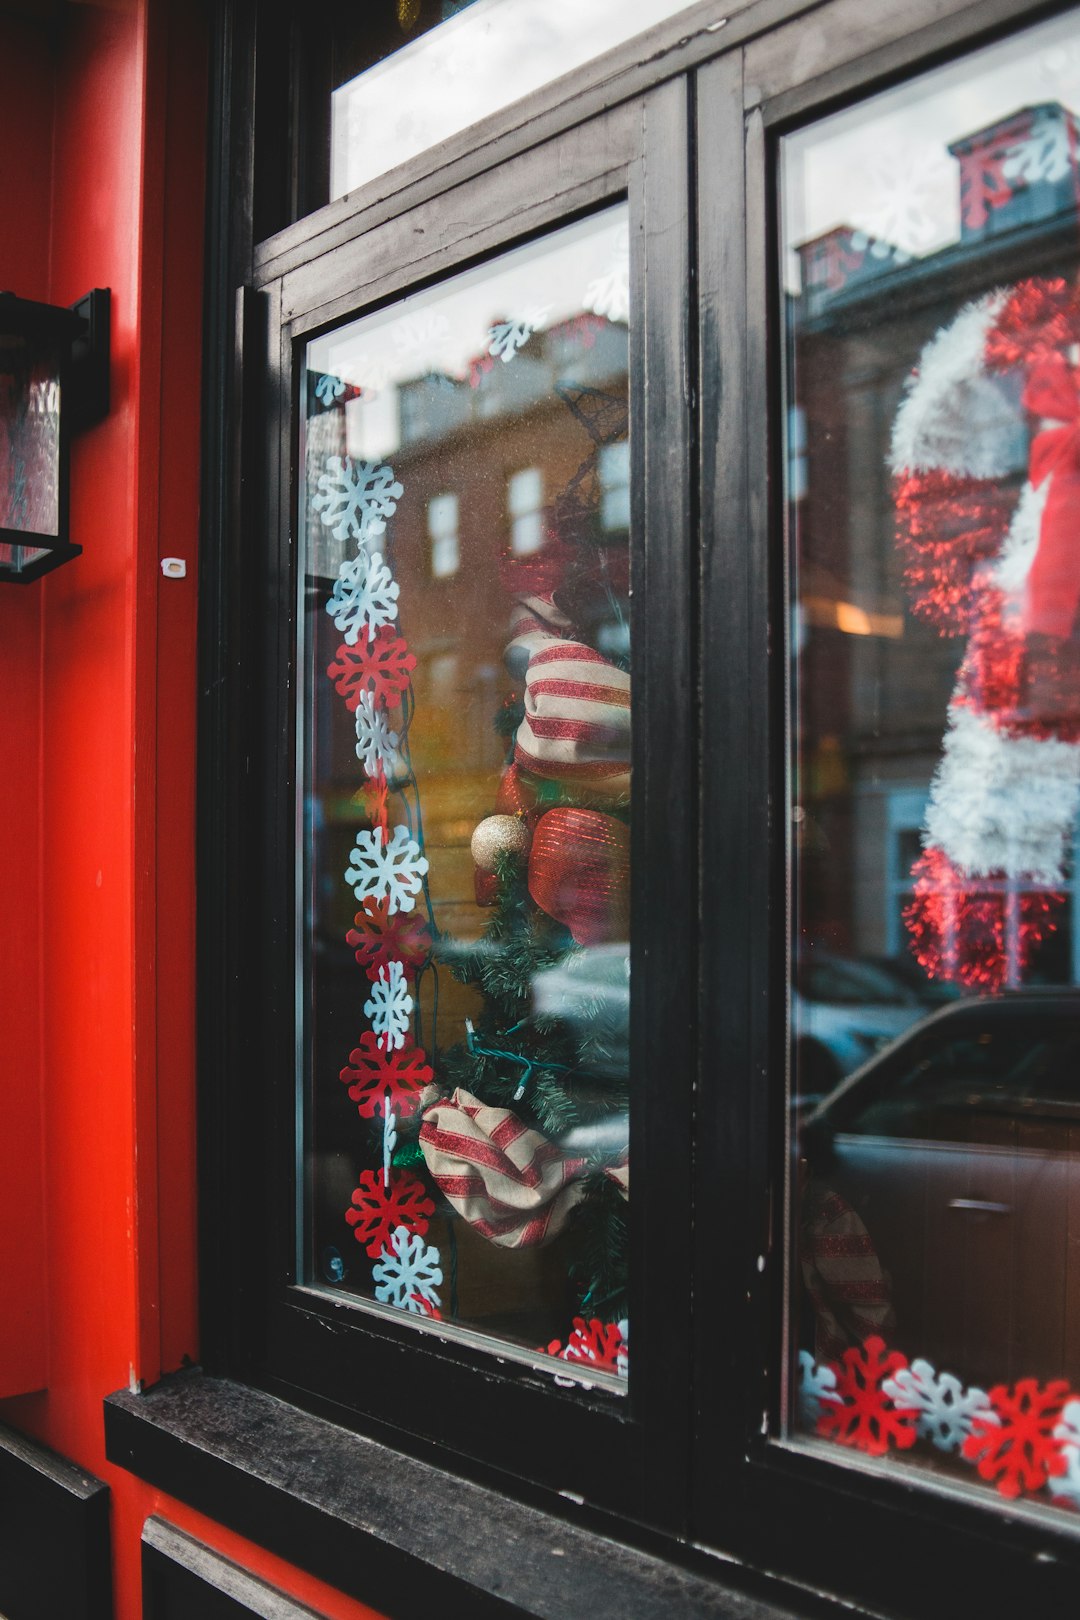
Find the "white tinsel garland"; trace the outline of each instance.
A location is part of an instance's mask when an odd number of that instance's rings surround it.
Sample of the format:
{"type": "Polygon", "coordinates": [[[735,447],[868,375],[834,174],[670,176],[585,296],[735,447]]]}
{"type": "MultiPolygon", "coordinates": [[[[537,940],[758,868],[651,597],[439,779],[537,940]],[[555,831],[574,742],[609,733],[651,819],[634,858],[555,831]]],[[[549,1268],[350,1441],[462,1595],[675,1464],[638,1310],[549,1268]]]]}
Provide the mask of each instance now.
{"type": "Polygon", "coordinates": [[[925,346],[895,419],[888,463],[895,474],[939,470],[959,476],[993,478],[1008,468],[1008,452],[1016,437],[1016,407],[984,369],[985,340],[1005,301],[1006,294],[998,291],[969,305],[925,346]]]}
{"type": "Polygon", "coordinates": [[[956,868],[974,878],[1001,875],[1052,888],[1062,883],[1063,867],[1080,803],[1080,747],[1051,738],[1015,737],[1001,731],[992,719],[955,705],[950,708],[943,755],[934,776],[925,817],[927,847],[940,847],[956,868]]]}

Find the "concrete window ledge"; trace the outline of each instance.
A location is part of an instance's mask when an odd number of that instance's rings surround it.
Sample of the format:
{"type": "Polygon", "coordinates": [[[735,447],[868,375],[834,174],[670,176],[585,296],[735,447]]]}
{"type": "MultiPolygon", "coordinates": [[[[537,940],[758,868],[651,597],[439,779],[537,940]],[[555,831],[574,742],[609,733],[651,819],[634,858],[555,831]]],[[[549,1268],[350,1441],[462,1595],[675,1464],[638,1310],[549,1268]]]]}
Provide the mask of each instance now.
{"type": "Polygon", "coordinates": [[[171,1376],[141,1395],[118,1391],[104,1402],[108,1459],[395,1620],[429,1619],[433,1613],[468,1615],[471,1620],[681,1620],[807,1620],[853,1613],[790,1587],[748,1577],[745,1587],[712,1575],[641,1551],[293,1407],[273,1395],[195,1369],[171,1376]]]}

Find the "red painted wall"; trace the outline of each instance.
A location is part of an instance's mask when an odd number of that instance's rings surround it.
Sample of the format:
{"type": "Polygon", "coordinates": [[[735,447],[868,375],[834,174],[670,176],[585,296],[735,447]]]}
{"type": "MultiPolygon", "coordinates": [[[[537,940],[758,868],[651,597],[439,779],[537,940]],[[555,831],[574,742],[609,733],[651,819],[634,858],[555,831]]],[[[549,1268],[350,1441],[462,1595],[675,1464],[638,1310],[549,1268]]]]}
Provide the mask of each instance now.
{"type": "Polygon", "coordinates": [[[0,823],[9,833],[0,934],[0,1108],[0,1259],[7,1325],[0,1325],[0,1392],[39,1391],[0,1401],[0,1416],[105,1478],[112,1488],[116,1620],[140,1616],[139,1539],[145,1516],[157,1511],[335,1620],[360,1620],[372,1613],[105,1463],[101,1401],[107,1393],[196,1359],[194,1093],[194,804],[199,423],[206,50],[206,12],[188,0],[105,0],[62,7],[57,26],[0,16],[0,141],[19,161],[5,165],[5,207],[0,217],[0,286],[67,304],[95,285],[112,288],[112,406],[108,419],[79,437],[72,454],[71,530],[84,555],[32,587],[0,587],[0,823]],[[186,558],[186,580],[163,580],[158,561],[166,555],[186,558]]]}
{"type": "MultiPolygon", "coordinates": [[[[0,1394],[40,1387],[47,1377],[46,1279],[41,1122],[42,1056],[42,982],[41,929],[42,840],[37,811],[41,762],[43,621],[40,601],[20,589],[0,590],[0,761],[0,825],[6,829],[8,849],[0,882],[0,1114],[0,1180],[4,1201],[0,1231],[0,1269],[6,1306],[0,1318],[0,1394]]],[[[5,164],[6,207],[0,215],[0,285],[39,300],[48,297],[49,203],[53,93],[51,62],[40,31],[23,22],[7,22],[0,31],[0,116],[22,132],[19,163],[5,164]]]]}

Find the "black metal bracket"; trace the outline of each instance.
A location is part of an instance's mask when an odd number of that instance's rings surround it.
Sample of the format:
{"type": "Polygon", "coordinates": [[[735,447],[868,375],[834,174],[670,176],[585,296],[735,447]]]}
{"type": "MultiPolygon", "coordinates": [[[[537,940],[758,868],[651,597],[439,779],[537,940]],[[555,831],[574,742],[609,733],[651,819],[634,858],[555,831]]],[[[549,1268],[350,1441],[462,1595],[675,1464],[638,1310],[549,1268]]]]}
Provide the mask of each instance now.
{"type": "Polygon", "coordinates": [[[108,414],[110,403],[110,358],[111,296],[110,289],[95,288],[71,306],[72,312],[82,319],[83,327],[73,340],[70,368],[67,381],[68,398],[63,407],[69,414],[70,428],[76,432],[96,424],[108,414]]]}

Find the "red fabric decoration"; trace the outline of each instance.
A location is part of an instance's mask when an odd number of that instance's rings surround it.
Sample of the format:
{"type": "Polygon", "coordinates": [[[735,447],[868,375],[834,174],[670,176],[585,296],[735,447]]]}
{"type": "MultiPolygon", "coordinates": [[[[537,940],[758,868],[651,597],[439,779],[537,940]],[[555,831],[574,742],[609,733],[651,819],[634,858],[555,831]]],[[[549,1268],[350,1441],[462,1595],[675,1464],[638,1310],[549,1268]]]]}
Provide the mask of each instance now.
{"type": "Polygon", "coordinates": [[[378,705],[393,707],[408,688],[417,659],[409,651],[404,640],[397,637],[391,627],[382,625],[371,640],[360,638],[354,647],[341,642],[327,672],[351,712],[355,712],[362,692],[370,692],[378,705]]]}
{"type": "Polygon", "coordinates": [[[873,1335],[889,1331],[896,1325],[889,1280],[883,1269],[866,1226],[855,1210],[838,1194],[812,1182],[806,1187],[801,1210],[800,1266],[802,1281],[814,1311],[815,1357],[820,1362],[834,1359],[873,1335]]]}
{"type": "Polygon", "coordinates": [[[606,814],[585,809],[557,808],[542,814],[535,826],[529,860],[528,889],[536,905],[567,926],[576,941],[583,946],[628,938],[630,837],[628,825],[606,814]]]}
{"type": "Polygon", "coordinates": [[[346,943],[355,950],[356,960],[373,982],[378,980],[381,969],[394,961],[400,962],[406,976],[411,977],[428,957],[432,944],[430,930],[422,917],[415,912],[390,912],[386,900],[369,896],[364,900],[362,910],[355,914],[355,927],[346,933],[346,943]]]}
{"type": "Polygon", "coordinates": [[[841,1401],[824,1406],[817,1427],[818,1434],[874,1455],[884,1455],[890,1448],[909,1449],[917,1438],[917,1411],[894,1406],[881,1390],[882,1381],[908,1365],[906,1357],[895,1351],[887,1351],[884,1341],[874,1334],[863,1345],[849,1348],[834,1367],[837,1376],[836,1391],[841,1401]]]}
{"type": "Polygon", "coordinates": [[[1041,1388],[1036,1379],[1022,1379],[1011,1388],[1001,1384],[989,1390],[989,1397],[997,1422],[988,1414],[974,1414],[972,1432],[962,1443],[962,1456],[976,1464],[980,1478],[995,1484],[1000,1494],[1011,1499],[1043,1487],[1048,1479],[1066,1473],[1067,1463],[1052,1435],[1070,1391],[1067,1381],[1056,1380],[1041,1388]]]}
{"type": "Polygon", "coordinates": [[[384,1097],[389,1096],[391,1108],[400,1117],[408,1117],[416,1112],[421,1091],[434,1079],[424,1051],[414,1045],[387,1052],[380,1050],[374,1030],[361,1034],[359,1045],[350,1052],[349,1065],[341,1070],[339,1078],[349,1089],[349,1097],[357,1103],[360,1117],[372,1118],[381,1113],[384,1097]]]}
{"type": "Polygon", "coordinates": [[[1062,893],[1036,888],[1014,896],[990,891],[959,872],[940,849],[930,847],[913,865],[914,897],[903,910],[903,919],[910,935],[915,956],[929,977],[957,982],[969,988],[997,992],[1010,977],[1007,906],[1011,902],[1020,908],[1016,928],[1014,976],[1021,979],[1033,948],[1057,928],[1055,915],[1065,903],[1062,893]]]}
{"type": "Polygon", "coordinates": [[[1041,359],[1032,369],[1021,403],[1038,418],[1061,424],[1037,433],[1030,450],[1030,479],[1037,489],[1049,477],[1050,484],[1042,514],[1039,544],[1029,572],[1024,619],[1025,632],[1066,638],[1072,629],[1080,602],[1080,552],[1077,545],[1077,528],[1080,521],[1080,405],[1076,373],[1058,352],[1041,359]]]}
{"type": "Polygon", "coordinates": [[[502,774],[495,801],[495,813],[513,815],[523,814],[531,830],[536,818],[536,788],[528,777],[524,776],[516,763],[511,763],[502,774]]]}
{"type": "Polygon", "coordinates": [[[352,1226],[355,1239],[364,1245],[371,1258],[378,1258],[396,1226],[405,1226],[410,1232],[427,1233],[430,1218],[434,1212],[434,1204],[420,1179],[410,1171],[394,1169],[390,1172],[389,1187],[385,1186],[382,1171],[366,1170],[360,1173],[359,1186],[352,1192],[352,1206],[345,1213],[345,1219],[352,1226]]]}
{"type": "Polygon", "coordinates": [[[622,1374],[626,1372],[627,1346],[618,1323],[603,1323],[598,1319],[585,1320],[581,1317],[574,1317],[571,1335],[564,1350],[561,1341],[553,1340],[546,1347],[546,1353],[569,1362],[586,1363],[597,1369],[622,1374]]]}
{"type": "Polygon", "coordinates": [[[530,654],[525,683],[525,715],[517,732],[515,758],[527,770],[540,777],[584,783],[593,791],[614,795],[626,794],[629,787],[630,737],[630,675],[611,664],[591,647],[567,640],[547,639],[530,654]]]}
{"type": "Polygon", "coordinates": [[[449,1097],[426,1108],[418,1139],[430,1174],[445,1197],[482,1237],[510,1249],[539,1246],[557,1235],[582,1191],[579,1180],[587,1165],[585,1158],[567,1159],[555,1145],[527,1126],[507,1109],[486,1106],[460,1087],[449,1097]]]}

